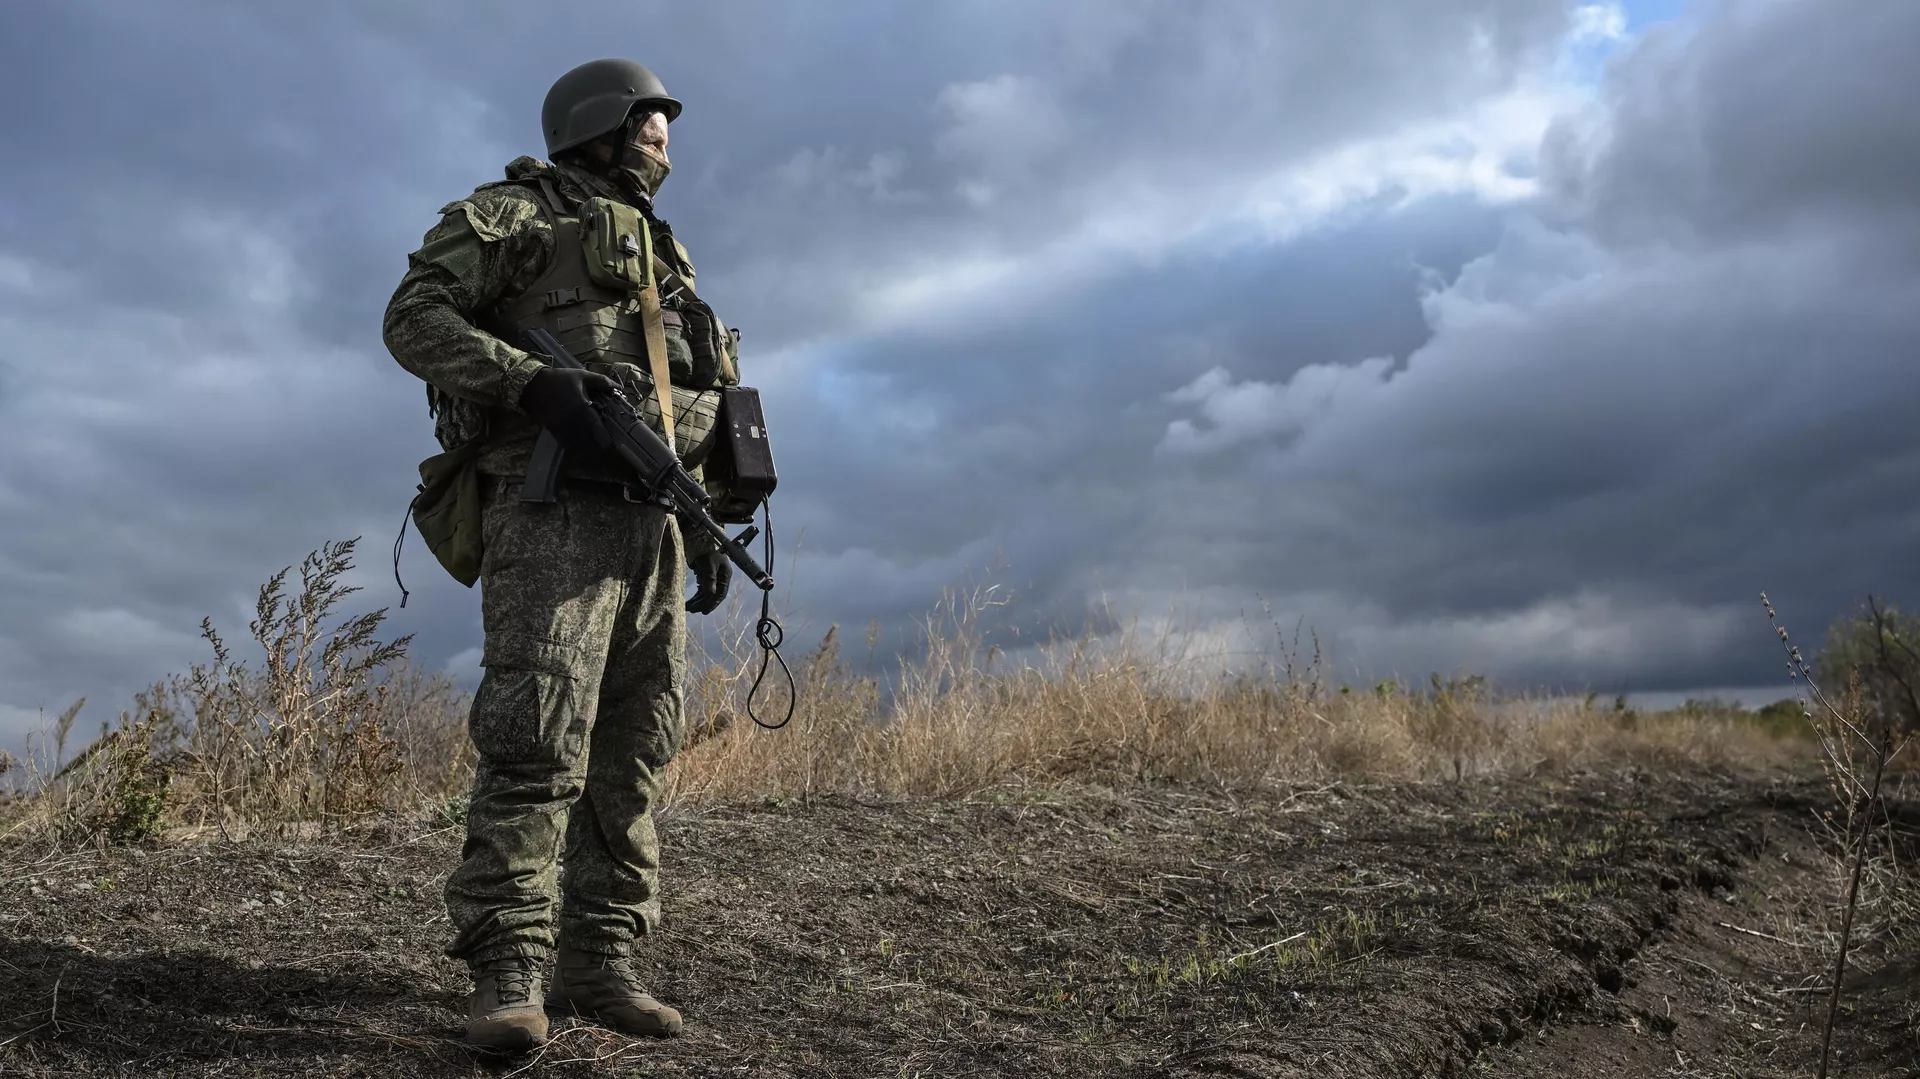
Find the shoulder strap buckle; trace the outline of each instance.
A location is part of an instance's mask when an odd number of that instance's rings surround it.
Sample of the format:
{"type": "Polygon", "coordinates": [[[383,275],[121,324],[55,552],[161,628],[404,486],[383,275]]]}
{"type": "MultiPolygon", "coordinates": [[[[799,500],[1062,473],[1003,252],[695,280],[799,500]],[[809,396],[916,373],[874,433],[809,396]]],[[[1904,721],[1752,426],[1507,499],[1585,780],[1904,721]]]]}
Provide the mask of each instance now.
{"type": "Polygon", "coordinates": [[[579,303],[583,300],[582,287],[578,286],[552,290],[544,294],[544,306],[548,309],[579,303]]]}

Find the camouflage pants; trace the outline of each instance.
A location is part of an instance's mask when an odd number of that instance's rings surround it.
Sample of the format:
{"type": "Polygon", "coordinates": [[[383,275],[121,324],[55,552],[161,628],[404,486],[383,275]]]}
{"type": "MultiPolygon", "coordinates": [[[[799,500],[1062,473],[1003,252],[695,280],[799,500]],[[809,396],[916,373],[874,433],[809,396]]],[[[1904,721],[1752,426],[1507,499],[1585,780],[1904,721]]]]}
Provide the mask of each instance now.
{"type": "Polygon", "coordinates": [[[652,816],[668,765],[682,740],[685,624],[683,555],[677,523],[663,509],[627,502],[615,488],[567,487],[556,505],[522,505],[518,480],[485,478],[482,576],[485,673],[468,724],[478,755],[462,859],[446,884],[445,899],[456,937],[447,954],[475,963],[513,954],[544,958],[554,945],[553,907],[561,899],[560,930],[570,945],[620,955],[657,924],[659,849],[652,816]]]}

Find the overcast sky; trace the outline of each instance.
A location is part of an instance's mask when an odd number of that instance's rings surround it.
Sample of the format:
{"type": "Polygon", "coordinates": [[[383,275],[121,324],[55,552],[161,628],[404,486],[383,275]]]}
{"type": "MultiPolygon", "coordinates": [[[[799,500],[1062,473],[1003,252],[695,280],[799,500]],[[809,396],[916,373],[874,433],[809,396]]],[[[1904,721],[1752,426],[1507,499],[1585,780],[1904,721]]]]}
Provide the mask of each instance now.
{"type": "MultiPolygon", "coordinates": [[[[200,617],[241,638],[259,582],[327,540],[360,536],[365,604],[397,606],[386,551],[432,440],[421,387],[380,345],[381,309],[437,209],[540,146],[536,115],[547,85],[570,65],[611,53],[642,60],[685,102],[659,207],[691,249],[705,294],[744,334],[743,371],[762,390],[783,480],[775,504],[798,639],[878,619],[896,642],[948,584],[995,577],[1013,592],[1004,632],[1170,618],[1231,650],[1270,620],[1316,627],[1343,679],[1482,671],[1509,685],[1648,691],[1778,685],[1782,666],[1757,600],[1765,588],[1806,641],[1868,591],[1920,603],[1920,3],[1873,0],[1746,0],[1575,5],[1555,0],[1104,0],[675,4],[581,0],[557,20],[540,5],[373,0],[325,4],[26,0],[0,18],[0,710],[0,747],[81,694],[88,729],[152,679],[201,658],[200,617]]],[[[414,599],[391,620],[426,664],[475,673],[479,596],[448,580],[414,537],[402,566],[414,599]]]]}

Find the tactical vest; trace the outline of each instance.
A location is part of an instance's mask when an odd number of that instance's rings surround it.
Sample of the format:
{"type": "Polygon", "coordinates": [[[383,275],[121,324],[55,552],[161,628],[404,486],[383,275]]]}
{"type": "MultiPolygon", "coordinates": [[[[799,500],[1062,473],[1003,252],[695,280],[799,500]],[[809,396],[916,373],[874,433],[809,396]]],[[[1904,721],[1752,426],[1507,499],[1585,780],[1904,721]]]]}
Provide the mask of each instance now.
{"type": "Polygon", "coordinates": [[[692,291],[693,269],[671,232],[628,204],[598,196],[572,204],[543,176],[521,186],[534,194],[551,226],[554,244],[545,272],[519,296],[505,303],[489,320],[515,332],[543,326],[590,369],[613,378],[651,427],[664,434],[651,373],[642,291],[653,286],[659,296],[672,401],[675,444],[685,466],[696,470],[713,448],[721,387],[737,384],[737,338],[692,291]]]}

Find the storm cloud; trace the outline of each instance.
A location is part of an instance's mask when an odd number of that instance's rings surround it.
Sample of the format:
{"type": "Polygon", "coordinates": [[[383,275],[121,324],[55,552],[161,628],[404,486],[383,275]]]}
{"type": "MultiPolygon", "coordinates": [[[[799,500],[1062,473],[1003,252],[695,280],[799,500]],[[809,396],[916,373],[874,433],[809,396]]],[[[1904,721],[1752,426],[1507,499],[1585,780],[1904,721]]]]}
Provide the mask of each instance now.
{"type": "MultiPolygon", "coordinates": [[[[608,52],[646,61],[686,103],[660,208],[691,247],[706,295],[745,332],[743,368],[764,393],[784,477],[776,505],[797,622],[907,629],[945,585],[1001,564],[1007,632],[1166,612],[1226,636],[1255,619],[1316,626],[1345,678],[1475,669],[1515,684],[1651,690],[1780,682],[1757,599],[1765,587],[1808,636],[1865,593],[1915,594],[1920,326],[1920,7],[1856,0],[1709,3],[1653,23],[1624,8],[1543,0],[1168,3],[1110,2],[783,5],[576,4],[562,21],[526,5],[401,2],[252,6],[73,1],[9,6],[1,32],[0,376],[0,745],[82,693],[97,721],[150,679],[198,658],[201,615],[237,634],[260,580],[328,539],[359,535],[368,603],[393,604],[383,554],[432,442],[420,387],[379,345],[380,310],[436,210],[538,146],[537,103],[561,70],[608,52]]],[[[414,545],[401,564],[415,597],[393,620],[426,662],[472,668],[478,604],[414,545]]]]}

